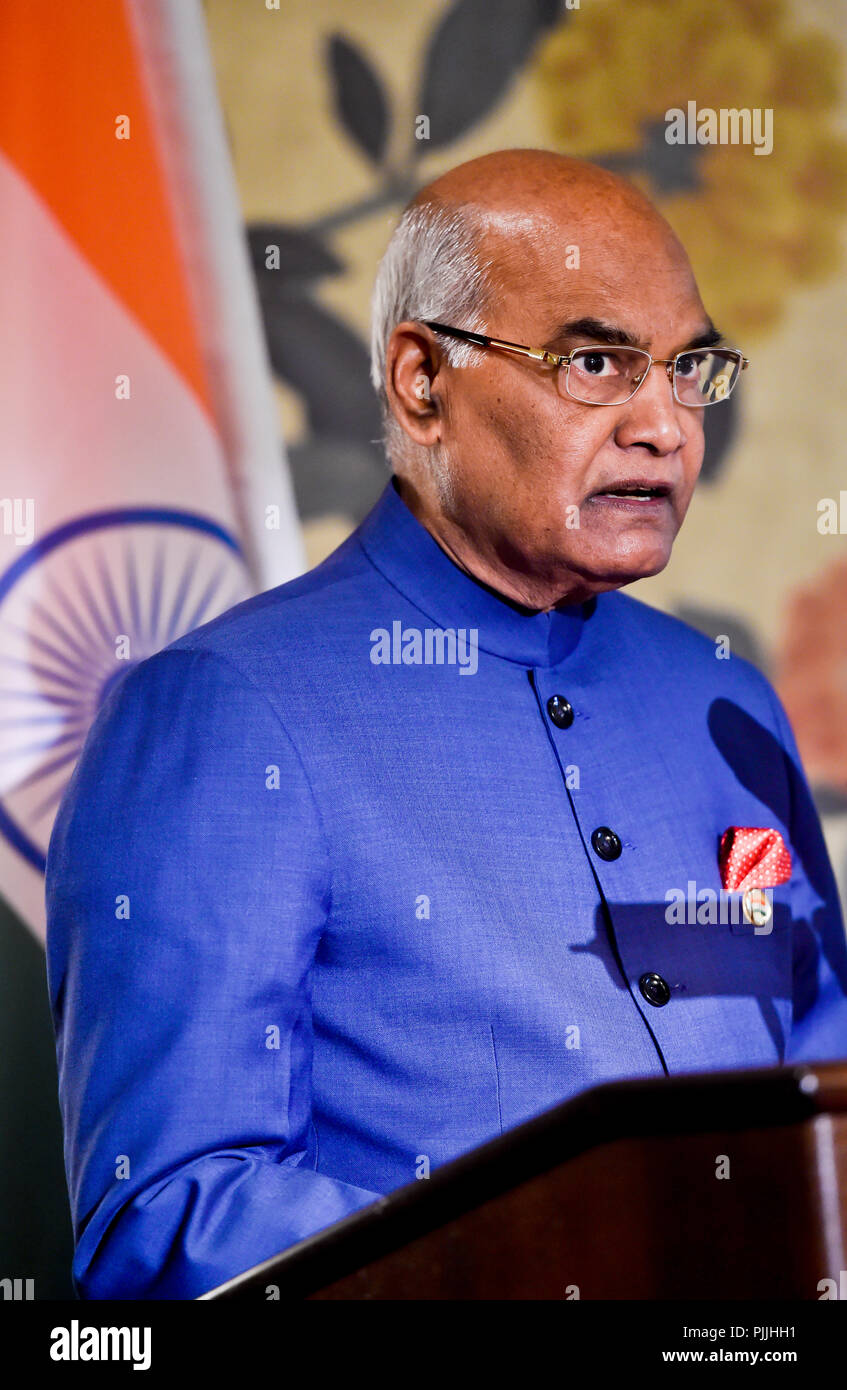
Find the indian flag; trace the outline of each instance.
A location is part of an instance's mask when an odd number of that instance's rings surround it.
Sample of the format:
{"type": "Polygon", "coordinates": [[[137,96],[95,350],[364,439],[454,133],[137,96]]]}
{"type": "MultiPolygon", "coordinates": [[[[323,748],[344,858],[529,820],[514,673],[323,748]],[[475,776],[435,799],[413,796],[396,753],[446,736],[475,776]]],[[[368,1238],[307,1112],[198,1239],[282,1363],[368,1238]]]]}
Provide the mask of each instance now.
{"type": "Polygon", "coordinates": [[[0,890],[21,918],[43,939],[43,868],[53,817],[93,717],[113,683],[133,664],[240,600],[302,572],[304,562],[292,492],[280,444],[257,306],[199,0],[85,0],[85,5],[37,5],[31,0],[4,0],[0,9],[0,820],[0,890]]]}

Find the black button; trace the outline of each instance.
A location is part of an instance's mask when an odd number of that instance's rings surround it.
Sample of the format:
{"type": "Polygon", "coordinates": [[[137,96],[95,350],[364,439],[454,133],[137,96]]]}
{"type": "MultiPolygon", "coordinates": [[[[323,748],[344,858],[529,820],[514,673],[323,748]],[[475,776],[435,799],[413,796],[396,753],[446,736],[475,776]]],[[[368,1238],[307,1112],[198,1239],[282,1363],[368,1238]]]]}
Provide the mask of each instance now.
{"type": "Polygon", "coordinates": [[[555,694],[548,699],[547,706],[548,715],[553,723],[560,728],[568,728],[574,721],[574,711],[569,701],[563,695],[555,694]]]}
{"type": "Polygon", "coordinates": [[[660,1007],[668,1003],[671,996],[670,988],[666,981],[658,974],[653,972],[643,974],[639,981],[639,989],[645,999],[652,1005],[660,1007]]]}
{"type": "Polygon", "coordinates": [[[602,859],[609,861],[617,859],[622,854],[622,846],[620,838],[608,827],[602,826],[592,831],[591,840],[593,848],[602,859]]]}

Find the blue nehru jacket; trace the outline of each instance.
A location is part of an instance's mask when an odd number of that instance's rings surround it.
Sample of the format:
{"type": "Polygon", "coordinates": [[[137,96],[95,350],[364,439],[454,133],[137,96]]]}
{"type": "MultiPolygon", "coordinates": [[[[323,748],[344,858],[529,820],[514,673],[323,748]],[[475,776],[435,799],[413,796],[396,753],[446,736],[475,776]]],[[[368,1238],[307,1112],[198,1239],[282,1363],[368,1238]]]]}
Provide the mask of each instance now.
{"type": "Polygon", "coordinates": [[[791,730],[769,682],[744,659],[719,660],[709,638],[619,591],[555,613],[525,613],[458,569],[408,509],[391,482],[361,526],[316,570],[238,606],[128,671],[101,707],[59,811],[47,858],[48,961],[79,1293],[88,1298],[191,1298],[470,1149],[601,1081],[847,1056],[847,952],[833,874],[791,730]],[[791,880],[774,889],[772,920],[758,929],[719,901],[718,839],[729,826],[776,828],[792,854],[791,880]]]}

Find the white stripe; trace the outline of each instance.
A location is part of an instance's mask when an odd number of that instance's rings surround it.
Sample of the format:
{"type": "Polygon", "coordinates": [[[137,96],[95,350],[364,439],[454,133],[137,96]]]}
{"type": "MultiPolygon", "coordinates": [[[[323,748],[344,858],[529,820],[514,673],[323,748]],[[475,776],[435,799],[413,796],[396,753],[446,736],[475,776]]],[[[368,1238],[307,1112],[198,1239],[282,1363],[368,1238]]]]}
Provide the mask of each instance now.
{"type": "Polygon", "coordinates": [[[147,85],[154,107],[156,124],[163,137],[162,152],[178,218],[178,226],[228,464],[245,530],[245,547],[259,590],[299,575],[305,567],[305,554],[271,389],[271,378],[238,196],[230,160],[200,0],[126,0],[138,42],[147,85]],[[265,529],[265,507],[279,507],[280,530],[265,529]]]}

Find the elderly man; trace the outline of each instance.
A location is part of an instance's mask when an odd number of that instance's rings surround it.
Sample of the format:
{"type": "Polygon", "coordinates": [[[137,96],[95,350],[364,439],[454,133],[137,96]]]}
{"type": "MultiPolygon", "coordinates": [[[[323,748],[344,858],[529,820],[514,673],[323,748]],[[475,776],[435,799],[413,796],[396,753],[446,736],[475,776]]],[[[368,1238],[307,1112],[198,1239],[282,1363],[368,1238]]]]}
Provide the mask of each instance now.
{"type": "Polygon", "coordinates": [[[681,244],[641,193],[607,171],[547,152],[515,149],[474,160],[437,179],[407,208],[379,270],[374,300],[373,377],[383,400],[392,480],[361,527],[315,571],[237,607],[131,670],[101,709],[57,821],[48,861],[49,959],[79,1290],[86,1297],[191,1298],[524,1120],[603,1080],[847,1055],[844,934],[831,868],[786,715],[762,674],[683,624],[615,590],[666,566],[702,466],[704,407],[720,409],[746,363],[710,323],[681,244]]]}

